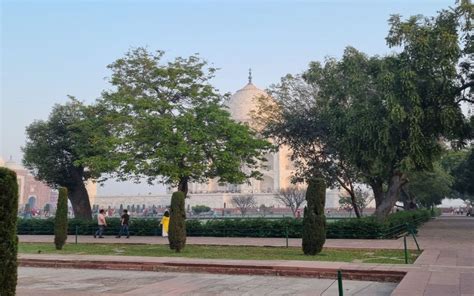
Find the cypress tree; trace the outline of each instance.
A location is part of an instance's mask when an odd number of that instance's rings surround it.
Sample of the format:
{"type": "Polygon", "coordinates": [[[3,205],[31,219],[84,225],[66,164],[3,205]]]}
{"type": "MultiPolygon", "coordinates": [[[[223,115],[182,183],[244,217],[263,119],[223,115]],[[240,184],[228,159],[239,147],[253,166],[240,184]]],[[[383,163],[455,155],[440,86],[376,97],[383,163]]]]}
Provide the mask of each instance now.
{"type": "Polygon", "coordinates": [[[55,233],[54,243],[57,250],[61,250],[65,243],[67,239],[67,229],[68,223],[67,219],[68,209],[67,194],[67,189],[63,187],[59,187],[59,194],[57,204],[57,209],[55,219],[54,235],[55,233]]]}
{"type": "Polygon", "coordinates": [[[325,198],[325,194],[326,188],[324,180],[320,177],[315,178],[310,180],[307,188],[306,197],[307,205],[304,209],[303,226],[302,245],[303,251],[305,255],[315,255],[321,252],[326,238],[326,219],[324,214],[325,198]]]}
{"type": "Polygon", "coordinates": [[[16,291],[17,277],[17,252],[18,240],[16,230],[17,232],[18,195],[18,185],[16,175],[16,173],[6,168],[0,167],[0,256],[1,260],[0,269],[0,295],[5,296],[14,296],[16,291]]]}
{"type": "Polygon", "coordinates": [[[179,191],[173,193],[171,200],[170,214],[169,235],[168,237],[170,245],[170,249],[180,252],[184,248],[186,241],[186,231],[185,220],[186,216],[185,211],[185,194],[179,191]]]}

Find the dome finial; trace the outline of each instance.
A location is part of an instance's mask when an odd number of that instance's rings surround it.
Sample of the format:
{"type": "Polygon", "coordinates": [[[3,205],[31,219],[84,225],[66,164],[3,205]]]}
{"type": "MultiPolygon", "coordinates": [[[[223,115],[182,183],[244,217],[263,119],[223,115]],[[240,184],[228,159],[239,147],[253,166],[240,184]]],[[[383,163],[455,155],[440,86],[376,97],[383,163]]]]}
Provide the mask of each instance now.
{"type": "Polygon", "coordinates": [[[250,67],[249,69],[249,77],[248,75],[249,84],[253,83],[252,82],[252,72],[250,67]]]}

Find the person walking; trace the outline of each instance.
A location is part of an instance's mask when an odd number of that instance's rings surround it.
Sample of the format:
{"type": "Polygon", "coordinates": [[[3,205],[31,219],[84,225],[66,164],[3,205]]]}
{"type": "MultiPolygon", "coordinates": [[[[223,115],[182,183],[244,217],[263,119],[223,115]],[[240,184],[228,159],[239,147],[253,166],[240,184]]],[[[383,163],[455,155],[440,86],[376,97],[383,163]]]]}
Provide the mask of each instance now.
{"type": "Polygon", "coordinates": [[[169,212],[166,210],[164,213],[160,223],[161,226],[162,224],[162,237],[168,237],[169,221],[170,220],[169,216],[169,212]]]}
{"type": "Polygon", "coordinates": [[[105,215],[105,210],[103,209],[101,209],[97,218],[98,224],[98,230],[95,232],[94,237],[95,239],[98,235],[99,238],[104,238],[103,235],[104,230],[107,225],[105,215]]]}
{"type": "Polygon", "coordinates": [[[129,223],[130,215],[128,214],[128,210],[124,209],[121,218],[121,227],[118,236],[116,236],[116,238],[120,238],[121,236],[126,234],[126,236],[127,240],[130,236],[129,235],[129,223]]]}

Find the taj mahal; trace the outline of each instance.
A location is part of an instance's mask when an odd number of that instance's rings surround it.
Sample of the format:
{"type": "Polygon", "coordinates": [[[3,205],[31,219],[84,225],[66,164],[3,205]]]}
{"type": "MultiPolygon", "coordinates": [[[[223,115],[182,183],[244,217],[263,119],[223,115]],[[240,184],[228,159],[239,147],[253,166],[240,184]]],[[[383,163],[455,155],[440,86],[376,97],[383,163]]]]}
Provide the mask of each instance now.
{"type": "MultiPolygon", "coordinates": [[[[189,183],[189,198],[186,203],[190,206],[199,205],[204,205],[214,208],[231,207],[231,200],[233,196],[238,195],[249,194],[253,195],[258,205],[281,207],[283,206],[274,197],[280,190],[292,186],[291,181],[291,177],[294,172],[295,168],[290,158],[292,152],[286,147],[280,147],[277,152],[269,153],[265,156],[266,161],[260,171],[263,175],[261,180],[251,179],[248,183],[240,184],[234,184],[220,183],[214,179],[204,183],[189,183]]],[[[264,90],[260,89],[252,83],[252,78],[250,70],[249,73],[248,83],[242,88],[233,94],[225,104],[234,120],[252,125],[252,120],[251,113],[257,109],[257,98],[266,98],[271,101],[271,98],[264,90]]],[[[95,199],[95,203],[102,207],[109,206],[118,207],[121,203],[122,205],[133,204],[158,205],[165,206],[169,205],[171,194],[175,188],[167,188],[166,193],[149,195],[105,196],[98,195],[95,199]]],[[[338,199],[339,191],[328,189],[327,196],[326,207],[333,208],[338,207],[338,199]]]]}

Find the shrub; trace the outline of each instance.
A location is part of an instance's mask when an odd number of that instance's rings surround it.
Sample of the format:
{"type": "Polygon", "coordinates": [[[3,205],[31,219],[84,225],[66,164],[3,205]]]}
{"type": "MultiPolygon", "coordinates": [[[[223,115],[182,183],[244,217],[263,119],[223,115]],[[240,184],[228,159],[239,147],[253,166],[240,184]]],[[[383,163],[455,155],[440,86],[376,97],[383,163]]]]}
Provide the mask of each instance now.
{"type": "Polygon", "coordinates": [[[61,250],[65,243],[67,239],[67,235],[68,222],[67,216],[68,212],[67,195],[67,189],[62,186],[59,190],[59,194],[57,203],[57,207],[54,226],[54,243],[57,250],[61,250]]]}
{"type": "Polygon", "coordinates": [[[325,195],[326,187],[323,178],[315,178],[314,180],[310,180],[308,186],[306,193],[306,197],[307,205],[304,209],[302,243],[302,248],[305,255],[315,255],[321,252],[326,238],[326,220],[324,215],[325,195]]]}
{"type": "MultiPolygon", "coordinates": [[[[191,219],[186,221],[186,232],[188,236],[244,237],[285,237],[287,233],[289,238],[301,238],[303,226],[302,219],[288,218],[275,219],[263,218],[244,218],[197,220],[191,219]]],[[[340,219],[326,224],[326,238],[332,238],[369,239],[394,238],[406,231],[406,223],[416,226],[429,220],[430,210],[417,210],[419,211],[402,212],[391,214],[385,223],[379,223],[372,217],[364,217],[359,219],[351,218],[340,219]],[[413,223],[415,217],[417,223],[413,223]]],[[[18,234],[45,234],[50,235],[54,233],[54,219],[18,219],[18,234]]],[[[130,219],[130,234],[136,236],[152,236],[160,234],[159,219],[135,219],[130,219]]],[[[76,219],[69,219],[68,224],[68,234],[74,234],[77,229],[79,235],[92,235],[97,227],[95,221],[76,219]]],[[[108,231],[118,233],[120,226],[120,218],[107,218],[108,231]]]]}
{"type": "Polygon", "coordinates": [[[18,197],[18,185],[16,175],[16,173],[6,168],[0,168],[0,257],[2,262],[0,266],[0,295],[5,296],[14,296],[16,291],[17,277],[17,250],[18,246],[17,229],[18,197]]]}
{"type": "Polygon", "coordinates": [[[212,209],[211,208],[207,206],[203,205],[195,205],[197,206],[193,206],[192,209],[193,213],[198,214],[208,212],[212,209]]]}
{"type": "Polygon", "coordinates": [[[185,196],[183,192],[178,191],[173,193],[171,200],[170,216],[169,235],[168,237],[171,249],[180,252],[184,248],[186,240],[186,225],[185,200],[185,196]]]}

